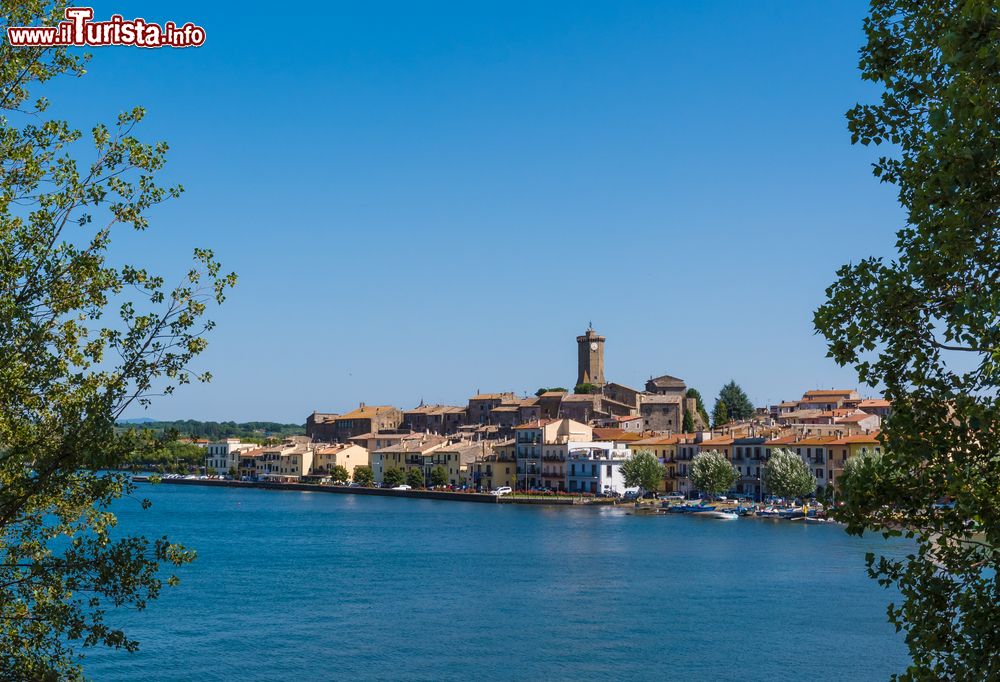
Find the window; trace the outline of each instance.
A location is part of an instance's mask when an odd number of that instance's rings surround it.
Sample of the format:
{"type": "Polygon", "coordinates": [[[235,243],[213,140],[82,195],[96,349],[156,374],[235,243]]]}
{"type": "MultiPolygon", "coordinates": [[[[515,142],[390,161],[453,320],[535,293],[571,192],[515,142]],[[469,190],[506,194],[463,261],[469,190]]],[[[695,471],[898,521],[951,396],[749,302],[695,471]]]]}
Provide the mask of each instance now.
{"type": "Polygon", "coordinates": [[[822,469],[816,469],[816,477],[819,479],[823,479],[823,473],[824,473],[822,469]]]}

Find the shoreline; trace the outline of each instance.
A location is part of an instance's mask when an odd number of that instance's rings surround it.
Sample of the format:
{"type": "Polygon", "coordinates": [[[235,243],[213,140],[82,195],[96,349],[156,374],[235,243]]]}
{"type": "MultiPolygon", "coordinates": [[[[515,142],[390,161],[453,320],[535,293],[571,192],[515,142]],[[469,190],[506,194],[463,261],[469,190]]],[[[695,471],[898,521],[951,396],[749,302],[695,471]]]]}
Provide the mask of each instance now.
{"type": "Polygon", "coordinates": [[[302,483],[289,483],[241,481],[209,479],[170,479],[162,478],[160,484],[191,485],[224,488],[254,488],[258,489],[329,493],[439,500],[457,502],[468,502],[484,504],[513,504],[571,506],[617,506],[615,500],[577,497],[549,497],[543,496],[519,497],[515,495],[498,496],[487,493],[477,493],[427,490],[396,490],[385,488],[356,487],[302,483]]]}

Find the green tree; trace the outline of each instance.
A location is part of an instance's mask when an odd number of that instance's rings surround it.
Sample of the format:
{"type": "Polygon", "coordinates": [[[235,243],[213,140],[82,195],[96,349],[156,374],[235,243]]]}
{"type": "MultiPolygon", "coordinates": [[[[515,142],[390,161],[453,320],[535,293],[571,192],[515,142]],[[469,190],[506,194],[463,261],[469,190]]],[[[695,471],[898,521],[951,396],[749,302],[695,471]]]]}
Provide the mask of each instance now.
{"type": "Polygon", "coordinates": [[[715,411],[718,411],[720,403],[725,406],[727,417],[722,423],[750,419],[754,414],[754,407],[744,391],[735,381],[732,380],[722,387],[716,402],[715,411]]]}
{"type": "Polygon", "coordinates": [[[384,471],[383,478],[383,482],[388,485],[394,487],[403,484],[406,479],[406,475],[402,469],[395,467],[389,467],[384,471]]]}
{"type": "Polygon", "coordinates": [[[567,392],[567,389],[563,387],[557,387],[545,388],[543,387],[538,389],[535,393],[536,396],[540,396],[547,392],[567,392]]]}
{"type": "Polygon", "coordinates": [[[685,410],[682,423],[682,431],[685,433],[691,433],[695,430],[694,423],[692,416],[690,412],[685,410]]]}
{"type": "Polygon", "coordinates": [[[778,448],[773,451],[767,462],[764,472],[764,481],[769,493],[784,498],[806,497],[816,491],[817,481],[802,458],[790,450],[778,448]]]}
{"type": "Polygon", "coordinates": [[[731,489],[740,476],[725,456],[717,451],[713,450],[706,453],[700,453],[693,458],[690,469],[690,479],[696,489],[713,496],[718,495],[731,489]]]}
{"type": "Polygon", "coordinates": [[[443,486],[449,484],[449,478],[447,470],[442,466],[435,466],[430,473],[431,484],[435,486],[443,486]]]}
{"type": "Polygon", "coordinates": [[[599,387],[591,383],[580,383],[575,386],[574,392],[577,394],[595,394],[600,391],[599,387]]]}
{"type": "Polygon", "coordinates": [[[718,427],[729,422],[729,412],[728,407],[725,402],[721,400],[717,400],[713,409],[712,422],[713,427],[718,427]]]}
{"type": "Polygon", "coordinates": [[[371,467],[367,465],[360,465],[355,467],[353,474],[353,479],[355,483],[364,486],[370,486],[374,484],[374,475],[371,467]]]}
{"type": "MultiPolygon", "coordinates": [[[[115,424],[121,416],[186,383],[210,378],[190,372],[190,362],[204,350],[208,306],[221,301],[236,277],[223,274],[210,251],[196,249],[194,263],[175,288],[167,287],[163,277],[109,247],[119,233],[149,229],[148,209],[181,194],[180,187],[163,187],[156,179],[165,162],[166,143],[147,144],[135,136],[145,111],[138,107],[120,114],[113,125],[98,124],[85,136],[68,122],[49,118],[39,85],[62,74],[83,75],[85,58],[58,48],[15,48],[0,40],[0,403],[0,649],[0,679],[71,679],[79,676],[79,648],[98,644],[135,650],[139,644],[113,623],[116,606],[141,610],[175,579],[164,570],[190,562],[195,554],[163,538],[149,539],[119,527],[110,509],[116,499],[136,492],[127,476],[109,473],[158,445],[115,424]]],[[[0,26],[55,24],[62,18],[63,4],[29,0],[0,5],[0,26]]]]}
{"type": "Polygon", "coordinates": [[[639,487],[648,491],[656,491],[663,484],[666,471],[665,467],[659,461],[656,456],[646,450],[638,450],[620,466],[627,487],[639,487]]]}
{"type": "Polygon", "coordinates": [[[871,528],[887,535],[911,535],[918,547],[904,557],[869,557],[869,573],[882,584],[899,588],[899,598],[889,608],[889,621],[904,631],[912,662],[900,679],[984,680],[1000,678],[1000,645],[996,625],[1000,620],[1000,458],[1000,290],[997,285],[1000,268],[1000,80],[998,7],[994,0],[872,0],[860,62],[862,77],[881,86],[881,100],[847,112],[853,143],[890,146],[872,166],[879,181],[896,186],[906,222],[895,234],[898,253],[894,259],[866,258],[841,268],[814,320],[816,330],[827,338],[829,355],[840,364],[854,366],[862,383],[881,387],[894,408],[880,435],[883,456],[857,464],[869,477],[848,476],[851,485],[842,485],[838,517],[855,536],[871,528]],[[939,499],[953,500],[954,506],[934,506],[939,499]]]}
{"type": "Polygon", "coordinates": [[[425,478],[423,470],[418,467],[412,467],[407,470],[406,475],[406,483],[414,488],[421,488],[425,486],[425,478]]]}
{"type": "Polygon", "coordinates": [[[688,388],[685,394],[686,398],[695,398],[697,410],[701,418],[702,423],[707,426],[710,422],[709,415],[700,392],[693,388],[688,388]]]}
{"type": "Polygon", "coordinates": [[[347,468],[341,465],[336,465],[331,468],[329,475],[334,482],[346,482],[350,480],[351,475],[347,468]]]}

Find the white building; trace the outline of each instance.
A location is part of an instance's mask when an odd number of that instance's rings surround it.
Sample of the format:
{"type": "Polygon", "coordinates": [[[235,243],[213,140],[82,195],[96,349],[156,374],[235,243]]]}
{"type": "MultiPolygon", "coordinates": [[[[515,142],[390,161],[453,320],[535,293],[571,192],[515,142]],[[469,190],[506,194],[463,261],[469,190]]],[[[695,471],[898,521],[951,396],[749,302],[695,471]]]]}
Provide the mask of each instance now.
{"type": "Polygon", "coordinates": [[[251,443],[243,443],[237,438],[228,438],[218,442],[210,443],[206,446],[206,459],[209,472],[221,475],[227,475],[232,471],[237,470],[239,466],[241,453],[259,447],[251,443]]]}
{"type": "Polygon", "coordinates": [[[569,492],[579,492],[595,494],[610,492],[622,494],[626,491],[624,477],[621,471],[621,465],[632,456],[632,451],[623,445],[610,442],[571,442],[567,444],[568,451],[566,467],[567,488],[569,492]]]}

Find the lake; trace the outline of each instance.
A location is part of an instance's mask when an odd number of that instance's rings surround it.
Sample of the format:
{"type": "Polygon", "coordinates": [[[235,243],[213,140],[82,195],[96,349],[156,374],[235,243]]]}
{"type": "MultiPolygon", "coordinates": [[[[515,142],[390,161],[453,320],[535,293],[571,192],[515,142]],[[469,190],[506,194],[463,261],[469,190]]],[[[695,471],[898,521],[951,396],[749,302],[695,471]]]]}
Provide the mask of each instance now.
{"type": "Polygon", "coordinates": [[[614,508],[496,505],[318,493],[140,484],[140,493],[155,503],[147,512],[134,500],[122,500],[118,510],[124,531],[167,536],[199,551],[197,562],[180,570],[181,586],[168,589],[143,612],[109,612],[108,623],[122,626],[142,644],[138,653],[89,649],[84,672],[94,680],[234,681],[293,679],[394,679],[439,680],[605,679],[621,676],[710,679],[884,680],[907,665],[904,641],[885,620],[885,607],[893,595],[866,577],[864,559],[866,551],[903,552],[905,544],[887,545],[880,537],[851,538],[840,527],[757,520],[722,521],[679,515],[636,517],[614,508]]]}

